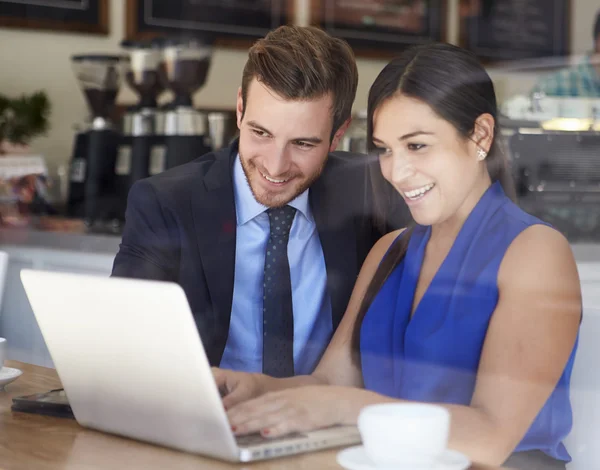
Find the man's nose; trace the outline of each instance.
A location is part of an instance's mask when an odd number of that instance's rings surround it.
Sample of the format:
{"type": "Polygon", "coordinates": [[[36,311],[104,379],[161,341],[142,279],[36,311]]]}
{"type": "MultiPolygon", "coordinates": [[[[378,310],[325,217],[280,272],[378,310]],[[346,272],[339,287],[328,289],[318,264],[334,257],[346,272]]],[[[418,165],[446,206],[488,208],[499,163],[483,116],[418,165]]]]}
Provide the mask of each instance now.
{"type": "Polygon", "coordinates": [[[263,158],[263,166],[266,171],[268,176],[275,178],[284,174],[289,170],[290,160],[289,149],[285,146],[275,146],[270,153],[263,158]]]}

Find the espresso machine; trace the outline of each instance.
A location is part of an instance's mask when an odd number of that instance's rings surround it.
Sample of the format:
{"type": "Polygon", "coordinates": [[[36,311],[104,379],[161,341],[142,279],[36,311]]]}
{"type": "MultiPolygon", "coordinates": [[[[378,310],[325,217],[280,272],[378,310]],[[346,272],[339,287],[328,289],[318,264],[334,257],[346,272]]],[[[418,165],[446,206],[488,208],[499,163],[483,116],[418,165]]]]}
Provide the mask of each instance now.
{"type": "Polygon", "coordinates": [[[165,71],[164,77],[166,87],[173,92],[174,99],[165,109],[165,144],[166,148],[165,163],[165,170],[189,162],[211,150],[207,116],[193,107],[193,96],[204,84],[206,80],[211,61],[212,51],[211,47],[194,39],[174,39],[166,42],[163,52],[165,71]]]}
{"type": "Polygon", "coordinates": [[[86,99],[91,114],[89,124],[77,134],[70,174],[69,197],[67,203],[67,212],[70,216],[82,218],[89,224],[109,222],[119,219],[118,196],[116,190],[115,167],[121,134],[116,128],[113,122],[114,106],[121,83],[125,58],[121,56],[91,54],[87,55],[76,55],[71,58],[73,70],[86,99]]]}
{"type": "Polygon", "coordinates": [[[138,103],[128,109],[123,118],[122,126],[123,136],[119,149],[116,170],[120,196],[124,210],[128,193],[131,186],[135,181],[150,176],[153,167],[164,168],[164,113],[158,108],[157,99],[165,89],[164,67],[162,51],[155,43],[123,41],[122,46],[129,52],[129,60],[125,73],[125,80],[138,96],[138,103]]]}
{"type": "Polygon", "coordinates": [[[597,243],[600,239],[600,131],[549,131],[539,128],[523,127],[510,132],[505,130],[507,143],[511,158],[511,168],[515,179],[518,203],[526,211],[553,225],[572,243],[597,243]]]}

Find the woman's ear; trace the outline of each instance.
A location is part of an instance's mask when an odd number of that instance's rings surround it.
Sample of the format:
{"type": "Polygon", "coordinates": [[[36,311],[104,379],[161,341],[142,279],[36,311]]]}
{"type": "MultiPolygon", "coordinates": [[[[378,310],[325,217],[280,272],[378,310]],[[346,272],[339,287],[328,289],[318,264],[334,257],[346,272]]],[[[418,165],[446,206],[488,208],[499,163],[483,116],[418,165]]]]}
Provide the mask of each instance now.
{"type": "Polygon", "coordinates": [[[473,144],[473,151],[479,158],[484,152],[486,156],[489,152],[493,143],[495,134],[495,119],[490,114],[486,113],[479,116],[475,122],[475,124],[472,138],[473,144]]]}

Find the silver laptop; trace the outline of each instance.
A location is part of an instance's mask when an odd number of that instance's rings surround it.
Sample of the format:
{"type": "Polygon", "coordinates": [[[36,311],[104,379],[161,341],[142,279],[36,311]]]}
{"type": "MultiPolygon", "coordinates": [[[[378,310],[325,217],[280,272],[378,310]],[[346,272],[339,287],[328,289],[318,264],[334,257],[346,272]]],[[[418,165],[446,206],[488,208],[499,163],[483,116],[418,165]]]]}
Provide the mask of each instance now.
{"type": "Polygon", "coordinates": [[[20,277],[77,421],[82,426],[189,452],[201,454],[225,460],[245,462],[358,443],[360,439],[357,428],[343,426],[288,436],[281,439],[269,439],[254,435],[237,438],[232,433],[186,297],[181,287],[174,283],[49,272],[23,269],[20,277]]]}

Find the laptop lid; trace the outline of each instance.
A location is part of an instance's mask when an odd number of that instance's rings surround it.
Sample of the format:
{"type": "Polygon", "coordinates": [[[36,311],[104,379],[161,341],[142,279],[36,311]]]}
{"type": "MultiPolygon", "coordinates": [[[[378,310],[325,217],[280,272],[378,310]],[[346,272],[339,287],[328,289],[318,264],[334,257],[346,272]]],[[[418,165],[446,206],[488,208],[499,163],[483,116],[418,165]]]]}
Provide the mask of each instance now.
{"type": "Polygon", "coordinates": [[[77,421],[83,426],[186,451],[233,461],[239,461],[240,452],[232,433],[184,291],[175,283],[50,272],[23,269],[20,277],[77,421]]]}

